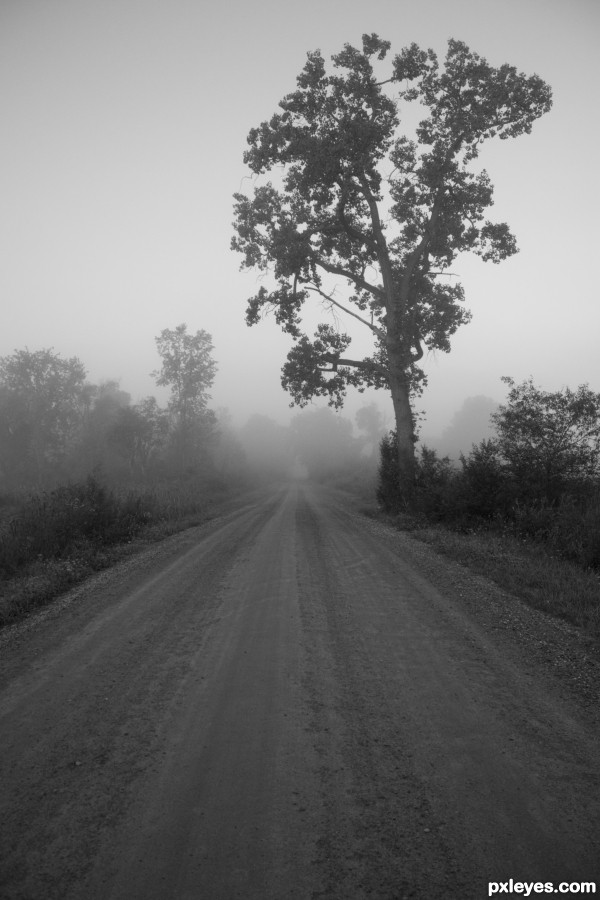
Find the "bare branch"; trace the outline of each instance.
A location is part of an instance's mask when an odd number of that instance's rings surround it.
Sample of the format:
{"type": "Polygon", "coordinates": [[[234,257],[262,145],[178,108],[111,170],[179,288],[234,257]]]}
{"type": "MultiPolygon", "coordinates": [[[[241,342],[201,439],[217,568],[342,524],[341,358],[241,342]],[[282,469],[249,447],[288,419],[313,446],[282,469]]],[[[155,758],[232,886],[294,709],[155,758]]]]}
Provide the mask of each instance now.
{"type": "Polygon", "coordinates": [[[340,266],[334,265],[323,259],[318,258],[315,261],[317,265],[330,274],[337,274],[351,281],[355,286],[364,290],[371,294],[383,303],[385,296],[384,291],[380,288],[367,282],[364,278],[351,271],[340,266]]]}
{"type": "Polygon", "coordinates": [[[316,286],[309,285],[306,289],[313,292],[317,293],[330,303],[349,315],[353,317],[369,328],[372,332],[382,339],[385,338],[385,332],[356,313],[345,307],[328,294],[316,286]]]}
{"type": "Polygon", "coordinates": [[[355,360],[339,357],[334,354],[323,354],[323,361],[331,363],[332,368],[328,369],[323,368],[319,368],[319,371],[326,372],[337,372],[340,365],[366,370],[377,371],[387,378],[389,374],[386,368],[379,364],[369,360],[355,360]]]}

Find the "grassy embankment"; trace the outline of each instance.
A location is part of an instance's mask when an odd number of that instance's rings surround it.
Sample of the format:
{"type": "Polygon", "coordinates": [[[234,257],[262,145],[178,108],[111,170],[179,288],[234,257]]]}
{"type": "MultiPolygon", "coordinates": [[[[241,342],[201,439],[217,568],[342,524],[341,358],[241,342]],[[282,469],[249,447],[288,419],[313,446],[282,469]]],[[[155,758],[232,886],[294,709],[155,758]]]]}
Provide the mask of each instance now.
{"type": "Polygon", "coordinates": [[[200,524],[210,518],[227,493],[222,485],[202,483],[164,486],[124,491],[108,489],[93,477],[84,482],[60,487],[50,492],[32,495],[25,499],[12,496],[0,497],[0,627],[23,618],[36,608],[47,603],[94,572],[111,565],[150,542],[159,540],[177,531],[200,524]]]}
{"type": "Polygon", "coordinates": [[[472,571],[488,578],[529,605],[557,618],[561,618],[579,627],[596,639],[600,639],[600,572],[552,555],[542,543],[517,537],[509,532],[488,530],[456,531],[444,526],[427,524],[402,516],[393,516],[381,513],[374,504],[364,509],[367,515],[379,518],[410,534],[416,539],[429,545],[437,552],[462,564],[472,571]]]}

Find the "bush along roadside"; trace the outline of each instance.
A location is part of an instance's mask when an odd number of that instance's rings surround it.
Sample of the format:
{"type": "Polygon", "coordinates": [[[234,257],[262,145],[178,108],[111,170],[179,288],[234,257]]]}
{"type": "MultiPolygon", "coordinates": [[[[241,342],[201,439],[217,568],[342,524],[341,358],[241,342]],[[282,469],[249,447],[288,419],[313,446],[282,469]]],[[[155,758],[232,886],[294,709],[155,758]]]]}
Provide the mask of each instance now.
{"type": "Polygon", "coordinates": [[[0,627],[26,615],[34,608],[47,602],[94,571],[106,567],[130,551],[133,540],[144,538],[157,539],[182,528],[197,524],[208,516],[210,507],[222,486],[203,483],[157,487],[123,492],[110,489],[96,477],[91,476],[82,482],[61,486],[52,491],[32,495],[13,510],[0,529],[0,627]]]}
{"type": "Polygon", "coordinates": [[[530,469],[526,479],[505,460],[492,440],[473,448],[468,457],[462,457],[459,469],[446,458],[439,458],[435,451],[423,447],[416,464],[415,484],[411,504],[402,503],[394,462],[395,442],[393,433],[382,440],[377,494],[381,510],[399,529],[411,531],[415,537],[433,546],[436,550],[486,576],[534,607],[571,622],[600,639],[600,479],[596,476],[563,478],[560,491],[552,484],[553,497],[541,484],[534,484],[535,471],[530,469]]]}

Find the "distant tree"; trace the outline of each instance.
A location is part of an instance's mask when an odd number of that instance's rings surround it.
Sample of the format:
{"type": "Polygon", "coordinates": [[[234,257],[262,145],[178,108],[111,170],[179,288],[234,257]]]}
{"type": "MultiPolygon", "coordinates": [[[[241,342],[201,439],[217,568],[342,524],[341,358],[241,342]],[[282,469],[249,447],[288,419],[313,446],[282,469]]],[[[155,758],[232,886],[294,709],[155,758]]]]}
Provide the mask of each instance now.
{"type": "Polygon", "coordinates": [[[24,349],[0,359],[0,467],[6,482],[43,485],[57,480],[65,474],[64,467],[70,449],[78,437],[83,410],[89,399],[85,368],[77,357],[64,359],[50,349],[31,351],[24,349]]]}
{"type": "Polygon", "coordinates": [[[274,287],[263,286],[248,302],[246,321],[252,326],[268,310],[295,342],[283,370],[282,384],[301,407],[313,396],[326,396],[334,407],[341,407],[348,385],[390,389],[396,418],[396,453],[403,491],[410,496],[415,475],[414,420],[410,397],[423,385],[424,375],[418,364],[426,349],[448,352],[452,334],[470,317],[463,307],[463,287],[447,278],[458,255],[468,250],[496,264],[518,250],[507,225],[484,221],[484,212],[492,202],[493,189],[487,173],[468,170],[484,141],[495,136],[505,139],[530,132],[533,121],[551,108],[551,89],[536,75],[527,77],[508,65],[494,68],[460,41],[450,40],[444,69],[440,69],[435,53],[412,44],[396,55],[383,77],[374,71],[374,60],[384,60],[391,45],[374,34],[362,36],[362,51],[347,44],[333,59],[334,73],[328,74],[320,51],[310,53],[295,90],[280,102],[281,112],[250,131],[244,161],[256,176],[275,170],[280,188],[269,182],[255,188],[253,198],[236,193],[234,249],[243,254],[243,267],[274,271],[274,287]],[[372,332],[374,354],[359,360],[345,356],[352,338],[330,324],[319,324],[313,340],[300,330],[302,305],[313,295],[332,313],[345,312],[372,332]],[[415,132],[419,144],[398,133],[400,102],[419,100],[429,111],[415,132]],[[334,278],[349,285],[345,299],[334,278]]]}
{"type": "Polygon", "coordinates": [[[182,324],[173,329],[164,329],[156,339],[157,349],[162,361],[161,368],[152,373],[157,385],[169,387],[171,391],[169,410],[172,420],[172,433],[173,443],[180,471],[197,464],[216,422],[214,414],[207,406],[210,396],[209,392],[216,374],[217,366],[211,355],[213,350],[212,338],[206,331],[200,330],[193,334],[188,334],[186,325],[182,324]]]}
{"type": "Polygon", "coordinates": [[[231,415],[228,409],[219,407],[216,411],[216,434],[213,446],[213,456],[215,471],[227,482],[238,481],[247,474],[247,460],[237,431],[233,424],[231,415]]]}
{"type": "Polygon", "coordinates": [[[493,427],[489,419],[497,410],[499,406],[498,402],[486,396],[479,395],[466,398],[459,410],[455,413],[450,423],[437,440],[428,439],[426,443],[438,451],[456,461],[460,458],[461,453],[468,453],[471,446],[477,445],[483,440],[489,440],[493,435],[493,427]]]}
{"type": "Polygon", "coordinates": [[[518,385],[510,377],[501,379],[510,387],[507,400],[492,417],[497,431],[497,446],[501,455],[507,463],[513,476],[519,481],[523,493],[527,490],[532,497],[542,497],[549,502],[555,502],[567,488],[596,479],[600,476],[600,394],[592,392],[587,385],[581,385],[574,392],[568,388],[554,392],[541,391],[530,378],[518,385]]]}
{"type": "Polygon", "coordinates": [[[154,397],[147,397],[135,406],[124,407],[120,411],[109,436],[110,445],[126,464],[129,474],[138,478],[146,478],[156,469],[163,455],[169,430],[169,417],[167,412],[160,407],[154,397]]]}
{"type": "Polygon", "coordinates": [[[384,417],[380,410],[375,403],[371,403],[360,408],[355,415],[355,420],[357,427],[363,434],[370,456],[376,459],[380,442],[385,430],[384,417]]]}
{"type": "Polygon", "coordinates": [[[252,414],[240,430],[239,437],[246,459],[251,474],[263,479],[273,480],[290,477],[293,466],[293,452],[291,447],[289,430],[285,427],[269,417],[261,414],[252,414]]]}
{"type": "Polygon", "coordinates": [[[289,425],[292,444],[298,459],[307,469],[310,477],[321,480],[346,471],[357,463],[359,452],[359,442],[354,439],[351,421],[332,411],[329,407],[303,412],[294,417],[289,425]]]}
{"type": "Polygon", "coordinates": [[[75,472],[78,476],[88,474],[98,467],[102,468],[105,474],[113,476],[115,467],[120,464],[119,455],[115,454],[111,439],[112,432],[122,412],[130,407],[131,399],[130,395],[121,389],[118,381],[110,380],[97,385],[87,385],[86,401],[80,426],[80,436],[70,463],[71,474],[75,472]]]}

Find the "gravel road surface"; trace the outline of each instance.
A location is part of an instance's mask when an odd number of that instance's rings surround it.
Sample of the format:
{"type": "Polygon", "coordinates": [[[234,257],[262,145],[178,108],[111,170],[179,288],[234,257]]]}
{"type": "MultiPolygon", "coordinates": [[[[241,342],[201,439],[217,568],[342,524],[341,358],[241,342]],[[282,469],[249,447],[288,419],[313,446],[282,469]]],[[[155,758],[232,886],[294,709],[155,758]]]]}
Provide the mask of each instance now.
{"type": "Polygon", "coordinates": [[[600,675],[598,650],[573,629],[537,613],[416,541],[357,513],[343,494],[299,482],[263,493],[220,518],[171,538],[97,576],[39,614],[0,635],[0,897],[4,900],[313,900],[486,898],[488,881],[599,882],[600,762],[597,692],[600,675]]]}

